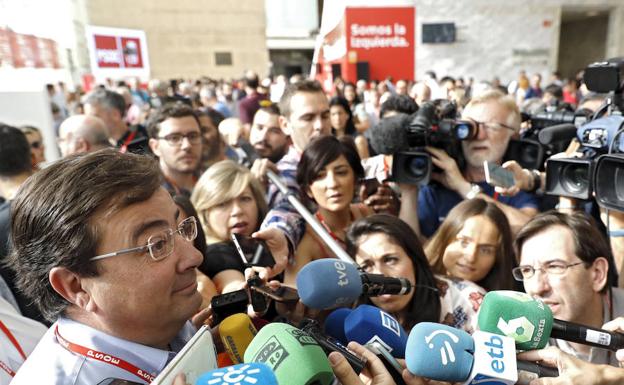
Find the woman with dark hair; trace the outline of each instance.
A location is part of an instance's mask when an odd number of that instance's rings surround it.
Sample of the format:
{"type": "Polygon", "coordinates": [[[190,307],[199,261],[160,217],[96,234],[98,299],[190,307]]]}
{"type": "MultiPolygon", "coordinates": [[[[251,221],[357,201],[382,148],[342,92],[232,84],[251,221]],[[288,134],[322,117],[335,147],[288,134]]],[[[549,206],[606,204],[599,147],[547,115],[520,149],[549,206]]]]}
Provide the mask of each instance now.
{"type": "Polygon", "coordinates": [[[361,103],[361,101],[358,96],[357,94],[357,90],[356,85],[350,82],[346,82],[344,86],[343,91],[343,95],[346,100],[347,100],[351,110],[353,111],[356,105],[360,103],[361,103]]]}
{"type": "Polygon", "coordinates": [[[357,134],[353,119],[353,114],[348,102],[344,97],[336,96],[331,99],[329,103],[330,109],[330,120],[333,135],[339,138],[346,135],[353,136],[357,134]]]}
{"type": "Polygon", "coordinates": [[[378,214],[353,222],[346,235],[346,250],[366,273],[381,274],[391,277],[403,277],[411,282],[413,289],[406,295],[383,295],[378,297],[364,298],[365,303],[370,303],[393,315],[408,332],[415,325],[420,322],[440,322],[472,333],[475,329],[477,321],[477,312],[485,292],[482,288],[468,281],[434,275],[431,270],[417,236],[407,224],[398,218],[389,215],[378,214]]]}
{"type": "MultiPolygon", "coordinates": [[[[316,203],[318,209],[315,215],[334,239],[343,245],[346,230],[353,221],[371,214],[372,210],[364,204],[352,204],[356,189],[357,182],[364,176],[364,171],[353,141],[349,136],[338,139],[332,136],[322,136],[311,141],[304,151],[297,169],[297,181],[301,189],[303,200],[310,200],[316,203]]],[[[296,250],[294,263],[287,267],[284,282],[294,286],[297,272],[306,264],[315,259],[335,257],[320,238],[316,235],[312,229],[308,226],[296,250]]]]}
{"type": "Polygon", "coordinates": [[[449,276],[472,281],[489,291],[496,290],[511,290],[522,291],[521,285],[513,279],[512,270],[517,265],[514,255],[512,242],[513,238],[509,223],[504,213],[494,204],[481,199],[465,200],[452,209],[425,249],[426,254],[433,271],[438,274],[445,274],[449,276]]]}

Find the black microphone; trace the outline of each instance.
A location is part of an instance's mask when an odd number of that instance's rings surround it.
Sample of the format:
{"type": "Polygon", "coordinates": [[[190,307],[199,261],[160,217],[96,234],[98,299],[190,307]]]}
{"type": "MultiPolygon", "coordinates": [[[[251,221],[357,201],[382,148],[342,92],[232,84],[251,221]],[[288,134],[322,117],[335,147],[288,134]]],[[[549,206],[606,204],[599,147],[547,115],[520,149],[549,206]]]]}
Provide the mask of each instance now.
{"type": "Polygon", "coordinates": [[[614,351],[624,348],[624,334],[594,328],[570,322],[557,319],[553,319],[552,329],[550,335],[551,338],[559,339],[614,351]]]}
{"type": "Polygon", "coordinates": [[[401,151],[408,150],[407,129],[410,122],[410,116],[399,112],[398,114],[382,119],[367,131],[367,138],[371,146],[376,153],[389,155],[401,151]]]}
{"type": "Polygon", "coordinates": [[[566,140],[570,140],[576,137],[577,129],[573,124],[566,123],[568,124],[560,124],[544,128],[538,132],[538,136],[539,142],[544,145],[548,145],[555,142],[566,140]]]}
{"type": "Polygon", "coordinates": [[[362,294],[369,296],[377,296],[385,294],[397,294],[401,295],[409,293],[412,288],[411,282],[404,278],[400,278],[388,277],[381,274],[370,274],[360,271],[360,275],[362,282],[362,287],[363,291],[362,294]]]}

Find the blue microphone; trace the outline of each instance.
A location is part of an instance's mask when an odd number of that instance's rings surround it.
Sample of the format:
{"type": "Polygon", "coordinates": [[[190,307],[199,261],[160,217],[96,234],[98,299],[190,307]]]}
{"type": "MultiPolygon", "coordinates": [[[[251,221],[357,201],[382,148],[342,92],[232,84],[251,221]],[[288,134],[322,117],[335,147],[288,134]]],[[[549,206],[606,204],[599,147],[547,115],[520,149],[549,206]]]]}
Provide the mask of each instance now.
{"type": "Polygon", "coordinates": [[[355,341],[363,345],[370,344],[377,344],[383,347],[395,357],[400,358],[405,357],[405,350],[408,339],[407,333],[395,318],[377,307],[369,305],[360,305],[355,309],[346,317],[344,325],[344,331],[347,341],[355,341]]]}
{"type": "Polygon", "coordinates": [[[441,324],[428,322],[421,322],[414,326],[408,338],[406,352],[406,363],[408,371],[415,375],[437,380],[452,382],[464,381],[469,377],[473,362],[474,342],[473,338],[465,331],[441,324]]]}
{"type": "Polygon", "coordinates": [[[360,295],[375,296],[386,294],[408,294],[412,287],[408,279],[388,277],[378,274],[368,274],[359,271],[356,266],[336,259],[319,259],[306,264],[299,272],[296,279],[297,287],[301,301],[309,307],[316,309],[326,309],[334,307],[346,306],[357,300],[360,295]],[[323,284],[319,286],[319,279],[323,279],[323,284]]]}
{"type": "Polygon", "coordinates": [[[278,385],[277,379],[274,373],[266,364],[260,363],[243,363],[214,370],[200,376],[195,383],[195,385],[219,385],[242,384],[249,384],[278,385]]]}
{"type": "Polygon", "coordinates": [[[339,341],[345,345],[349,342],[345,334],[344,327],[346,318],[350,315],[353,310],[349,308],[338,308],[330,313],[327,317],[324,324],[324,332],[328,335],[335,338],[339,341]]]}

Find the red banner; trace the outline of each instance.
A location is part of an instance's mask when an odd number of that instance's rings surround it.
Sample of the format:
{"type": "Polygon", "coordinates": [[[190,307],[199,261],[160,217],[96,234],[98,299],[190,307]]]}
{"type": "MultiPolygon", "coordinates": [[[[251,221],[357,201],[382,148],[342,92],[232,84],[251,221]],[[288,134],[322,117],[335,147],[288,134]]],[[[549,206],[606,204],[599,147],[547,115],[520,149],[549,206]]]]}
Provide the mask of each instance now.
{"type": "Polygon", "coordinates": [[[50,39],[42,38],[32,35],[22,34],[16,33],[9,29],[0,28],[0,66],[9,65],[18,68],[28,67],[35,68],[61,68],[58,56],[58,47],[56,42],[50,39]]]}

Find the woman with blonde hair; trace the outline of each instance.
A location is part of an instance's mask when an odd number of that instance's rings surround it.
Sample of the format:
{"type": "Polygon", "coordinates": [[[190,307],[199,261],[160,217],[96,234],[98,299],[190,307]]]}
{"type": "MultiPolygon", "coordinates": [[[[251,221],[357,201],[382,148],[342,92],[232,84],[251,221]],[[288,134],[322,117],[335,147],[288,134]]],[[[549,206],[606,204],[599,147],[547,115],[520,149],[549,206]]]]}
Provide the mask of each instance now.
{"type": "Polygon", "coordinates": [[[209,248],[205,260],[199,270],[212,279],[219,293],[228,292],[240,289],[245,281],[243,273],[245,268],[236,251],[229,242],[232,234],[249,237],[258,230],[261,223],[268,210],[262,187],[248,169],[230,160],[223,160],[212,165],[199,179],[192,193],[191,200],[196,210],[206,237],[206,243],[210,245],[217,244],[209,248]]]}

